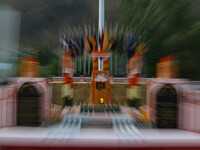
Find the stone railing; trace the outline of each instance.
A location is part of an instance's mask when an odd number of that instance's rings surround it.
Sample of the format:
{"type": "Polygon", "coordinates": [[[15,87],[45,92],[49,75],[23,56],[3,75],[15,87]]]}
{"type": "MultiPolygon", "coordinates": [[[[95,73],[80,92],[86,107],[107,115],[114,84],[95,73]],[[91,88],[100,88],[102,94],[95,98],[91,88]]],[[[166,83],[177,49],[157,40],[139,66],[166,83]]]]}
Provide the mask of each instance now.
{"type": "MultiPolygon", "coordinates": [[[[73,77],[73,81],[76,82],[91,82],[91,77],[73,77]]],[[[110,82],[119,83],[117,82],[126,83],[128,82],[127,78],[113,77],[115,78],[111,77],[110,80],[110,82]]],[[[62,77],[52,77],[51,80],[53,82],[58,81],[62,81],[65,79],[62,77]]]]}

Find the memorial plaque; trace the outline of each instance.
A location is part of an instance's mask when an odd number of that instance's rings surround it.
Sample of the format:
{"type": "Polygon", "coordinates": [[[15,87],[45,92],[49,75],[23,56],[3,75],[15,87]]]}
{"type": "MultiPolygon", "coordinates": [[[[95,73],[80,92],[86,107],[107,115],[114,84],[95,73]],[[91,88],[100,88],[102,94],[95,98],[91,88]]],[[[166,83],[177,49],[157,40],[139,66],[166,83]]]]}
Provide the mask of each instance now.
{"type": "Polygon", "coordinates": [[[106,104],[108,104],[106,105],[111,104],[111,96],[110,98],[111,93],[110,93],[111,91],[109,81],[109,71],[93,71],[92,75],[91,90],[90,104],[99,105],[106,104]]]}
{"type": "Polygon", "coordinates": [[[105,89],[105,82],[96,82],[96,87],[98,90],[105,89]]]}

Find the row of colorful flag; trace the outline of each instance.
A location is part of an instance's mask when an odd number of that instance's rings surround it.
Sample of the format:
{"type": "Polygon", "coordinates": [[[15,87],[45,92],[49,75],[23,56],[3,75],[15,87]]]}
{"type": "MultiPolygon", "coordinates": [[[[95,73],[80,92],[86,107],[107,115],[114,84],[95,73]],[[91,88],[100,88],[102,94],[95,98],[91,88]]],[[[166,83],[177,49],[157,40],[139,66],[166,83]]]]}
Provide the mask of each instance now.
{"type": "Polygon", "coordinates": [[[76,36],[73,36],[69,34],[63,33],[61,33],[60,38],[60,42],[62,46],[64,51],[66,51],[73,57],[79,56],[84,54],[83,53],[85,48],[85,46],[84,37],[77,34],[76,36]]]}
{"type": "Polygon", "coordinates": [[[97,31],[94,26],[92,32],[90,27],[85,29],[84,33],[80,30],[74,30],[74,32],[73,32],[69,30],[69,33],[63,32],[61,33],[60,38],[60,42],[62,45],[63,49],[69,53],[72,57],[81,56],[86,52],[89,54],[100,49],[100,51],[102,51],[115,52],[119,54],[122,53],[127,53],[129,59],[132,55],[134,55],[138,50],[139,46],[141,50],[141,43],[145,49],[146,45],[141,39],[141,36],[139,35],[136,36],[133,32],[126,30],[125,31],[123,27],[120,29],[117,28],[119,27],[115,27],[114,29],[110,27],[108,31],[108,29],[106,26],[104,30],[102,30],[102,33],[98,33],[98,29],[97,31]]]}

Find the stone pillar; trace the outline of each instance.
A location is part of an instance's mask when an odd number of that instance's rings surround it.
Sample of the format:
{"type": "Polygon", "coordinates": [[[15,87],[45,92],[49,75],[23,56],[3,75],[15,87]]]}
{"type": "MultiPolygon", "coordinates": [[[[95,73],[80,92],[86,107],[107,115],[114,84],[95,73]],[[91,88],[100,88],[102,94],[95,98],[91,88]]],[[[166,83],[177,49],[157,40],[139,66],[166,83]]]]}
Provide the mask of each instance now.
{"type": "Polygon", "coordinates": [[[65,105],[71,105],[69,106],[73,105],[73,79],[74,65],[73,60],[70,55],[66,52],[65,53],[64,57],[63,55],[62,65],[63,71],[64,83],[62,87],[62,97],[64,102],[62,103],[65,105]]]}

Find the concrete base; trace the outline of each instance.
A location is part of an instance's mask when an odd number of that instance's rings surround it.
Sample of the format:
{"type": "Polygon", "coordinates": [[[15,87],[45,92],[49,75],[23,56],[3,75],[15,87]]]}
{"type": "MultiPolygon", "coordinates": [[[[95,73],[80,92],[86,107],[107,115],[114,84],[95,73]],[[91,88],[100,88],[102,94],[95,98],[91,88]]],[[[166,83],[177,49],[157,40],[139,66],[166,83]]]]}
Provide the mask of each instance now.
{"type": "Polygon", "coordinates": [[[48,148],[52,149],[69,148],[77,149],[78,148],[86,148],[90,149],[99,148],[109,148],[113,149],[120,148],[118,149],[127,148],[139,148],[146,149],[150,148],[159,149],[168,149],[175,148],[173,149],[183,148],[187,149],[200,148],[200,134],[186,131],[182,130],[154,129],[141,129],[139,130],[143,137],[141,138],[135,139],[128,137],[120,137],[122,138],[117,137],[113,129],[107,129],[87,128],[81,129],[79,133],[74,136],[69,137],[61,134],[51,134],[48,132],[48,128],[36,127],[11,127],[5,128],[0,129],[0,142],[1,148],[20,148],[24,147],[28,149],[35,148],[43,149],[48,148]]]}

